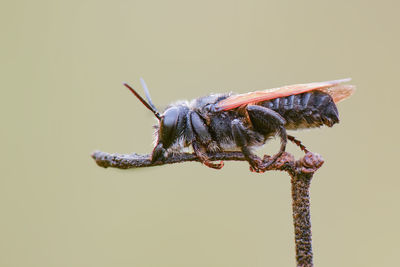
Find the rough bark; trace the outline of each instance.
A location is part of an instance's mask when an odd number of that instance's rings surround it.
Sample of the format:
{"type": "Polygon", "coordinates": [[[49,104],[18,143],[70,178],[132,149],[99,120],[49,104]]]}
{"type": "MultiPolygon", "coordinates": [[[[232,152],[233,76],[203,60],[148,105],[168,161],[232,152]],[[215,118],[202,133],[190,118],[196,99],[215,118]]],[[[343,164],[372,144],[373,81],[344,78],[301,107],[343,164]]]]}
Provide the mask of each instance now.
{"type": "MultiPolygon", "coordinates": [[[[309,267],[313,266],[313,258],[311,232],[310,201],[310,196],[309,192],[311,180],[316,170],[321,167],[324,162],[322,158],[317,154],[307,152],[305,156],[299,160],[295,160],[293,156],[288,153],[284,153],[274,164],[269,167],[267,171],[276,170],[281,171],[285,171],[291,176],[293,218],[294,226],[297,266],[305,267],[309,267]]],[[[150,155],[140,155],[135,153],[127,155],[117,154],[111,154],[99,151],[92,153],[92,157],[98,165],[105,168],[110,167],[123,169],[145,167],[160,166],[160,165],[195,161],[199,161],[196,155],[188,153],[177,154],[167,158],[166,162],[151,162],[150,155]]],[[[246,161],[244,155],[240,152],[222,152],[208,155],[209,159],[213,161],[221,160],[246,161]]],[[[267,161],[270,157],[266,156],[263,160],[267,161]]]]}

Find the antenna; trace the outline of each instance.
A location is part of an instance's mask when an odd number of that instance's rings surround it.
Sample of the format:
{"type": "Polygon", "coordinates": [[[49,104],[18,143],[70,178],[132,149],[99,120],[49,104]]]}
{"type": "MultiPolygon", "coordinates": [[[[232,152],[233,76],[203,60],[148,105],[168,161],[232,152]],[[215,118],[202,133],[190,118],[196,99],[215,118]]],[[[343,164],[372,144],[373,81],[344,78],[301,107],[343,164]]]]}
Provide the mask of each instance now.
{"type": "Polygon", "coordinates": [[[147,85],[142,77],[141,79],[140,77],[140,81],[143,89],[144,89],[146,97],[150,106],[156,111],[158,112],[155,106],[152,102],[149,91],[147,85]]]}
{"type": "MultiPolygon", "coordinates": [[[[148,101],[152,104],[147,103],[133,88],[126,83],[123,83],[123,85],[127,87],[142,103],[144,105],[156,116],[158,120],[161,120],[161,116],[160,114],[151,102],[152,101],[148,101]]],[[[149,95],[147,98],[149,99],[149,95]]],[[[146,95],[147,97],[147,92],[146,95]]]]}

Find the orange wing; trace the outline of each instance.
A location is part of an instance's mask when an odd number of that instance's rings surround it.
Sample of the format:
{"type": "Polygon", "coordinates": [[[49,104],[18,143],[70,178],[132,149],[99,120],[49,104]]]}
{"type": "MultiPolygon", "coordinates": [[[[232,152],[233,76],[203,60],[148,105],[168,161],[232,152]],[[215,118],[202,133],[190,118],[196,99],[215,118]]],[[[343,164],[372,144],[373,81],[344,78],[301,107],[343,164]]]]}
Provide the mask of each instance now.
{"type": "Polygon", "coordinates": [[[233,109],[243,105],[265,101],[277,98],[282,97],[299,94],[310,91],[317,90],[322,91],[329,94],[333,99],[335,103],[336,103],[352,95],[356,87],[352,85],[346,85],[340,84],[352,80],[348,77],[347,79],[335,80],[334,81],[318,82],[303,84],[290,85],[282,87],[269,89],[241,94],[237,95],[233,95],[219,102],[216,106],[218,111],[225,111],[233,109]]]}

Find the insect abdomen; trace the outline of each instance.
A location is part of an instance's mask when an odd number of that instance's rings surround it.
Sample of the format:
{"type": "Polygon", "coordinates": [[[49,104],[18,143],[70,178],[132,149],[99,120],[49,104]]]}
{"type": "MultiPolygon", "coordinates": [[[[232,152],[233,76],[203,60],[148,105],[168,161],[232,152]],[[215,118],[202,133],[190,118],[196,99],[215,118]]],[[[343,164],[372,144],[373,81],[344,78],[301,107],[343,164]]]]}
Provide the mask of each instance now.
{"type": "Polygon", "coordinates": [[[312,91],[296,95],[292,95],[287,97],[277,98],[259,103],[260,105],[271,109],[279,113],[287,122],[284,128],[293,129],[317,127],[324,125],[326,125],[330,127],[339,122],[339,117],[337,108],[331,96],[326,93],[318,91],[312,91]]]}

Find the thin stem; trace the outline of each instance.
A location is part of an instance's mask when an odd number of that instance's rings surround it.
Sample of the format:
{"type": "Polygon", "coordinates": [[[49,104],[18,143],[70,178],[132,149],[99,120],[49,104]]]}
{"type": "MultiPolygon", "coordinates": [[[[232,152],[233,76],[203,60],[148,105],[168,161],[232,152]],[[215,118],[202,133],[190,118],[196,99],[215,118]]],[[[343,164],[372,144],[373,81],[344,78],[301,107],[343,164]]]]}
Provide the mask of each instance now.
{"type": "MultiPolygon", "coordinates": [[[[286,171],[291,176],[293,217],[296,249],[296,261],[298,267],[313,267],[313,258],[311,232],[310,201],[310,196],[309,192],[311,180],[315,172],[321,167],[324,162],[321,156],[309,152],[302,158],[296,161],[292,155],[286,152],[269,167],[267,171],[275,170],[286,171]]],[[[110,167],[118,168],[122,169],[157,166],[168,164],[187,162],[200,161],[194,154],[185,153],[173,155],[169,157],[163,162],[151,162],[150,155],[140,155],[135,153],[127,155],[104,153],[106,152],[96,151],[91,155],[98,165],[105,168],[110,167]]],[[[212,161],[223,160],[246,161],[244,155],[240,152],[220,152],[206,155],[212,161]]],[[[268,156],[263,160],[269,160],[268,156]]]]}
{"type": "Polygon", "coordinates": [[[293,213],[294,229],[296,249],[296,256],[297,266],[308,267],[313,267],[312,239],[311,228],[310,203],[309,190],[312,174],[305,174],[303,175],[292,176],[291,182],[292,188],[292,209],[293,213]]]}

